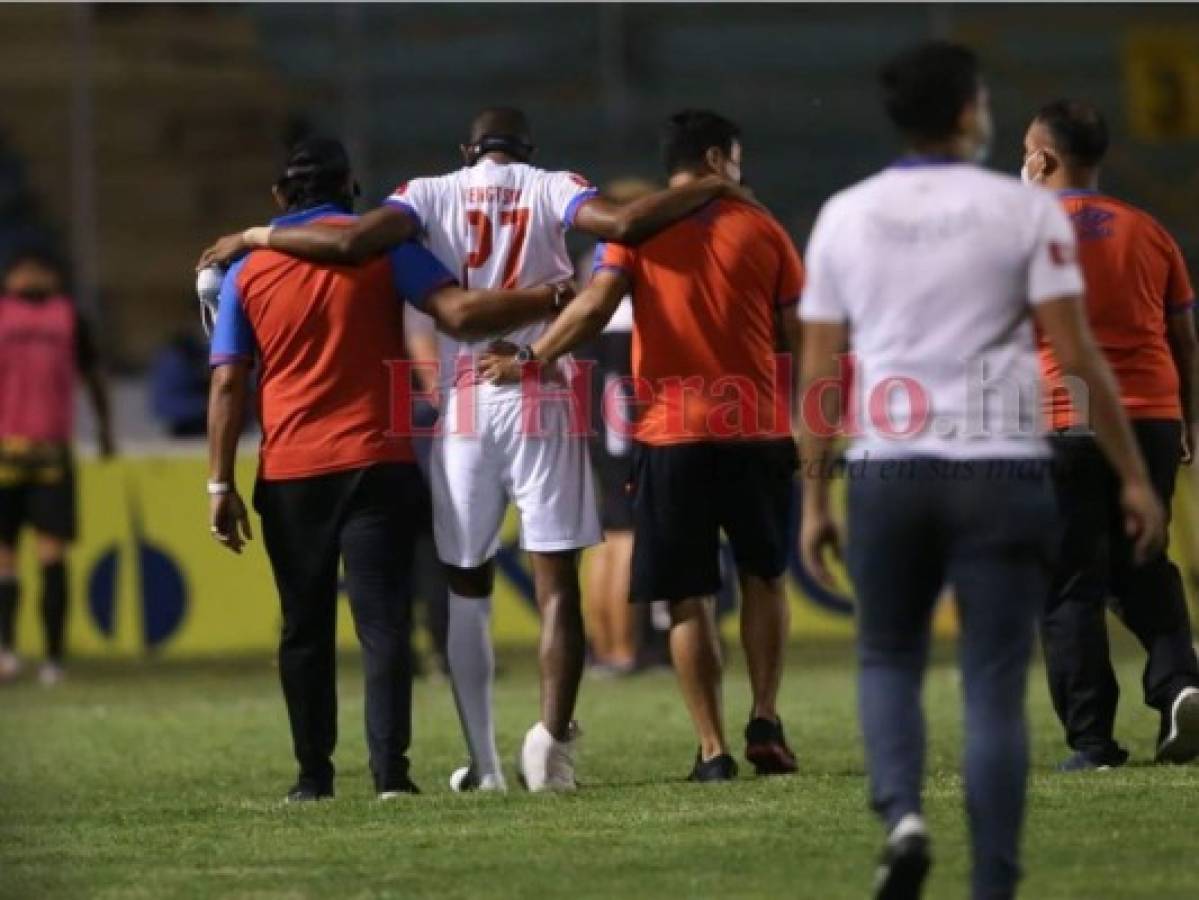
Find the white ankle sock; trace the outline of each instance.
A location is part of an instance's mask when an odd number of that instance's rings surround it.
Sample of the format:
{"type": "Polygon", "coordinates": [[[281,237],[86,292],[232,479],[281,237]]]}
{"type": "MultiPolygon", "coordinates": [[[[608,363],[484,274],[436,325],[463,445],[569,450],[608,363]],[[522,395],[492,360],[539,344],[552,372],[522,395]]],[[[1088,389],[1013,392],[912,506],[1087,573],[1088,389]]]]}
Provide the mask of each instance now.
{"type": "Polygon", "coordinates": [[[492,688],[494,680],[494,657],[490,632],[491,598],[465,597],[449,592],[447,655],[456,703],[477,776],[498,775],[501,771],[496,748],[492,707],[492,688]]]}

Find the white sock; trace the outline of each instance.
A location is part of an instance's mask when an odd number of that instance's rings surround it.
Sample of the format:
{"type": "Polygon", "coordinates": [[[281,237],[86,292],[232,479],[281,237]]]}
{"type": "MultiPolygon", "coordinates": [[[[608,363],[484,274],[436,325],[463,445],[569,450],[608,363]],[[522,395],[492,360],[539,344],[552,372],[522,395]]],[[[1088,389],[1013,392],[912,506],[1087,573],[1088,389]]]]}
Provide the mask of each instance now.
{"type": "Polygon", "coordinates": [[[490,630],[491,598],[474,598],[457,595],[451,591],[449,595],[447,653],[454,693],[460,719],[477,776],[499,775],[501,771],[496,746],[492,707],[492,691],[495,667],[490,630]]]}

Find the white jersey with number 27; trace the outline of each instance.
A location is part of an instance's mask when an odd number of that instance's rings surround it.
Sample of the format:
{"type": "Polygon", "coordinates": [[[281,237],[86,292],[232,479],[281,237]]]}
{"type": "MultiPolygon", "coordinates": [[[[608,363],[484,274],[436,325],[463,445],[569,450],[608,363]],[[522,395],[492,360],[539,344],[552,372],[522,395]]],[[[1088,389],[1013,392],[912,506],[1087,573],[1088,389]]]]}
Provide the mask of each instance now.
{"type": "MultiPolygon", "coordinates": [[[[409,212],[418,222],[427,248],[468,287],[499,289],[527,288],[571,278],[573,270],[564,239],[580,206],[597,192],[584,178],[569,172],[550,172],[522,163],[503,164],[484,157],[477,164],[442,176],[414,179],[400,186],[385,202],[409,212]]],[[[470,342],[457,341],[439,332],[441,383],[443,391],[463,382],[455,374],[473,371],[474,358],[494,340],[502,339],[518,345],[533,343],[547,328],[543,321],[470,342]]],[[[520,388],[479,385],[478,400],[497,399],[520,388]]]]}

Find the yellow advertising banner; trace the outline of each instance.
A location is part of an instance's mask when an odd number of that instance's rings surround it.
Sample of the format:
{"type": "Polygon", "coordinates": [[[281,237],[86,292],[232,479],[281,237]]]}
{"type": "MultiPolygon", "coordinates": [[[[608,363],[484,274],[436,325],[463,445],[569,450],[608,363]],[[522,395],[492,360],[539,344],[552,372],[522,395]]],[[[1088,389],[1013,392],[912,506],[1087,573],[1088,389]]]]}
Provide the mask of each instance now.
{"type": "Polygon", "coordinates": [[[1132,135],[1141,140],[1159,142],[1199,138],[1199,27],[1154,28],[1130,28],[1124,35],[1123,58],[1126,110],[1132,135]]]}
{"type": "MultiPolygon", "coordinates": [[[[198,458],[150,457],[79,463],[80,539],[71,556],[71,609],[68,647],[77,656],[110,657],[160,656],[175,658],[267,651],[275,647],[279,626],[279,608],[271,573],[260,539],[251,542],[240,557],[220,547],[207,532],[206,464],[198,458]]],[[[494,620],[495,639],[502,644],[533,644],[538,628],[528,562],[518,548],[515,522],[510,517],[499,557],[494,620]]],[[[788,575],[795,637],[850,634],[853,604],[847,591],[834,594],[813,583],[794,559],[788,575]]],[[[31,540],[25,540],[21,555],[21,575],[25,590],[18,625],[18,647],[35,655],[41,644],[37,603],[37,568],[31,540]]],[[[1174,555],[1182,562],[1189,593],[1193,579],[1192,550],[1197,536],[1189,486],[1183,486],[1175,505],[1174,555]]],[[[347,603],[340,608],[339,639],[347,647],[355,642],[347,603]]],[[[247,491],[254,478],[254,460],[245,459],[239,472],[239,482],[247,491]]],[[[937,623],[942,631],[952,629],[951,608],[945,604],[937,623]]],[[[724,621],[730,636],[736,632],[734,615],[724,621]]],[[[730,587],[721,605],[733,604],[730,587]]]]}

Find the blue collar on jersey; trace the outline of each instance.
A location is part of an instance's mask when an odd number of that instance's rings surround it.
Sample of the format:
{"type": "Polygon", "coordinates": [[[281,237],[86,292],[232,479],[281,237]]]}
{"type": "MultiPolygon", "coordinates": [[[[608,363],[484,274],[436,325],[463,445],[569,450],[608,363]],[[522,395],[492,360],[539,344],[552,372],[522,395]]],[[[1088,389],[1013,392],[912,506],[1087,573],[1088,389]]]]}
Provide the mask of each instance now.
{"type": "Polygon", "coordinates": [[[306,209],[282,215],[271,220],[270,225],[275,226],[290,226],[303,224],[318,218],[333,215],[352,215],[335,203],[327,203],[306,209]]]}
{"type": "Polygon", "coordinates": [[[1097,196],[1102,192],[1096,189],[1089,189],[1073,188],[1061,190],[1057,192],[1058,196],[1063,198],[1097,196]]]}
{"type": "Polygon", "coordinates": [[[955,157],[940,155],[931,155],[911,154],[899,158],[892,164],[891,168],[916,168],[956,164],[964,164],[965,160],[955,157]]]}

